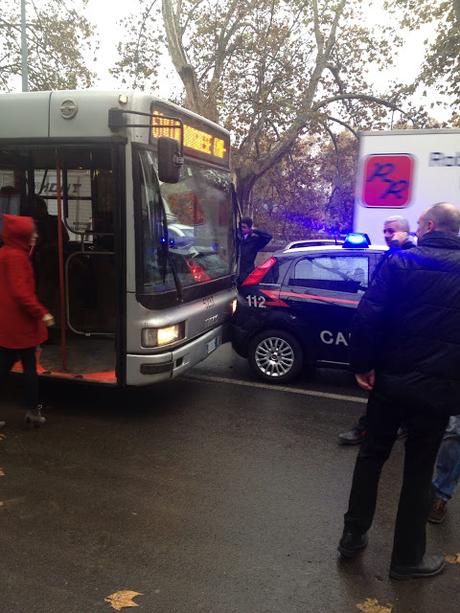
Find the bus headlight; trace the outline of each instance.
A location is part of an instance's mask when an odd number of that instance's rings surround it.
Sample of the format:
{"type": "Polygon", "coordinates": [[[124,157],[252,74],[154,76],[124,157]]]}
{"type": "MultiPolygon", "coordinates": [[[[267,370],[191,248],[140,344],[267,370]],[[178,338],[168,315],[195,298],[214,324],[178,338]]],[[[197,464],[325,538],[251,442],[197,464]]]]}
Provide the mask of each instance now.
{"type": "Polygon", "coordinates": [[[159,347],[171,344],[183,338],[184,338],[184,327],[183,323],[179,323],[161,328],[144,328],[142,331],[142,345],[145,347],[159,347]]]}

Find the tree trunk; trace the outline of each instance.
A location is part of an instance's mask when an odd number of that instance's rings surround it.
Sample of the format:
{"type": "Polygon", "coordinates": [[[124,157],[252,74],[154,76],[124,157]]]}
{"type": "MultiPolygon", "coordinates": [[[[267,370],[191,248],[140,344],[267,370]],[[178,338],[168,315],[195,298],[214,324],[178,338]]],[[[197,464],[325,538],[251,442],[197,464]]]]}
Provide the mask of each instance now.
{"type": "Polygon", "coordinates": [[[175,68],[183,83],[185,91],[185,107],[190,110],[213,121],[218,121],[219,116],[217,108],[217,102],[205,96],[199,84],[195,69],[190,63],[183,46],[180,24],[181,13],[175,14],[171,0],[162,0],[162,11],[169,53],[175,68]]]}
{"type": "Polygon", "coordinates": [[[237,179],[236,186],[236,191],[237,195],[243,215],[248,213],[251,194],[253,188],[257,180],[256,175],[240,168],[241,169],[236,169],[236,175],[237,179]]]}

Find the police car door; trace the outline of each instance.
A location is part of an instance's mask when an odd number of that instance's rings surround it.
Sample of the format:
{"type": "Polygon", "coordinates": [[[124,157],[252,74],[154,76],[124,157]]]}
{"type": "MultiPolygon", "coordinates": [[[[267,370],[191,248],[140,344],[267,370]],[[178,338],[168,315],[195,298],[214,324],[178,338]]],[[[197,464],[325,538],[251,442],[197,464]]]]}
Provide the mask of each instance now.
{"type": "Polygon", "coordinates": [[[305,256],[294,261],[286,278],[287,285],[283,288],[280,297],[289,303],[293,314],[296,318],[299,331],[311,353],[310,357],[316,361],[348,363],[348,348],[351,320],[362,295],[367,288],[369,277],[369,258],[366,252],[354,253],[321,253],[305,256]]]}

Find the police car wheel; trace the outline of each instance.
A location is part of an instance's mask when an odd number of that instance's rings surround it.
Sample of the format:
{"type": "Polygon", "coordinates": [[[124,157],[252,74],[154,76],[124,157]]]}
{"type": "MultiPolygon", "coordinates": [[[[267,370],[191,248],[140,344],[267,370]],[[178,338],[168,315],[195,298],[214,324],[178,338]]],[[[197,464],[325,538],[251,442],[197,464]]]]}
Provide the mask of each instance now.
{"type": "Polygon", "coordinates": [[[251,366],[256,375],[265,380],[278,383],[290,381],[296,377],[302,369],[303,363],[303,352],[301,347],[297,340],[289,333],[279,330],[269,330],[258,334],[254,337],[249,346],[248,360],[251,366]]]}

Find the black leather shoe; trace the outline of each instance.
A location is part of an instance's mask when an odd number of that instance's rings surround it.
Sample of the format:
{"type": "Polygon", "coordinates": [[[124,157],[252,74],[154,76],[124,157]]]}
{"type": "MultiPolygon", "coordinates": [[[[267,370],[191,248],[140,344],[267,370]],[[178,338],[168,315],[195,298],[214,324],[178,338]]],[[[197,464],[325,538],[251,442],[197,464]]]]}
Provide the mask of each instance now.
{"type": "Polygon", "coordinates": [[[447,512],[447,502],[437,497],[435,497],[433,501],[429,516],[428,517],[428,522],[436,524],[441,524],[445,520],[447,512]]]}
{"type": "Polygon", "coordinates": [[[368,538],[367,534],[360,534],[350,531],[344,531],[339,543],[338,548],[339,553],[346,558],[351,558],[357,555],[361,551],[366,548],[368,542],[368,538]]]}
{"type": "Polygon", "coordinates": [[[425,555],[421,562],[416,565],[400,565],[392,564],[390,568],[390,577],[399,580],[405,580],[415,578],[431,577],[439,574],[445,569],[445,558],[441,555],[425,555]]]}
{"type": "Polygon", "coordinates": [[[338,441],[340,445],[357,445],[362,443],[366,439],[367,435],[367,431],[357,426],[356,426],[349,431],[342,433],[338,435],[338,441]]]}

